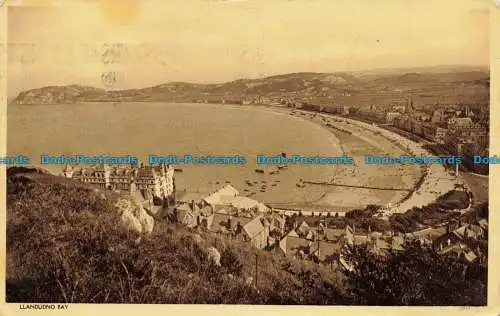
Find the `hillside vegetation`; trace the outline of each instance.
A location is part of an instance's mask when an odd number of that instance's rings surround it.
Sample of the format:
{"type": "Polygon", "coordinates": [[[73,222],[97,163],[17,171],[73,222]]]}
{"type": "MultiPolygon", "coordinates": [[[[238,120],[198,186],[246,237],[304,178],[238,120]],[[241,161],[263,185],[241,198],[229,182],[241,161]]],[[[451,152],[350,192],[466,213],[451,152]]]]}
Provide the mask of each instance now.
{"type": "Polygon", "coordinates": [[[354,263],[355,271],[347,274],[308,262],[285,258],[274,253],[257,250],[245,243],[201,232],[191,231],[171,223],[157,222],[152,233],[140,235],[124,228],[114,204],[119,197],[114,193],[97,191],[70,181],[58,181],[62,178],[42,174],[32,177],[9,172],[7,187],[7,271],[6,290],[8,302],[135,303],[291,304],[325,304],[432,305],[436,304],[455,305],[485,305],[486,271],[484,267],[466,265],[457,260],[437,256],[432,250],[421,248],[417,245],[409,246],[406,252],[391,254],[386,259],[376,258],[363,248],[352,248],[348,258],[354,263]],[[213,260],[210,247],[217,249],[220,254],[220,265],[213,260]]]}

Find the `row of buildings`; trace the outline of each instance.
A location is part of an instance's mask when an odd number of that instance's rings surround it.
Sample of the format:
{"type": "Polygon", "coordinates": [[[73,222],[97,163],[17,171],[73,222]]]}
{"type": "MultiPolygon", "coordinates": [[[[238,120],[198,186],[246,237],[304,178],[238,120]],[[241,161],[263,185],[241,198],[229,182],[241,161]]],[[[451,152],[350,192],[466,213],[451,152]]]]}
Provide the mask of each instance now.
{"type": "Polygon", "coordinates": [[[189,193],[179,194],[176,206],[172,208],[167,212],[167,216],[173,221],[177,222],[191,228],[198,228],[214,234],[219,234],[249,242],[255,247],[259,249],[263,249],[273,244],[276,236],[280,236],[284,233],[285,227],[285,217],[274,212],[268,207],[260,202],[245,196],[241,196],[238,191],[232,186],[228,184],[218,190],[207,195],[196,193],[189,193]]]}
{"type": "Polygon", "coordinates": [[[366,107],[353,107],[340,105],[300,104],[294,104],[293,107],[316,112],[321,112],[354,117],[383,125],[387,125],[423,138],[435,143],[438,154],[448,153],[454,155],[464,156],[464,164],[475,172],[488,173],[488,165],[478,165],[473,163],[473,155],[489,156],[489,130],[487,111],[477,110],[471,110],[468,106],[437,104],[434,109],[415,109],[412,99],[408,99],[406,104],[380,105],[373,105],[366,107]]]}
{"type": "Polygon", "coordinates": [[[168,198],[174,195],[175,188],[174,173],[174,167],[170,165],[153,166],[140,164],[138,165],[115,165],[99,164],[91,166],[76,166],[66,165],[62,172],[63,176],[94,186],[100,189],[106,189],[133,193],[137,191],[141,193],[147,198],[151,197],[168,198]]]}
{"type": "Polygon", "coordinates": [[[477,246],[478,241],[487,240],[488,224],[484,219],[474,223],[453,222],[435,227],[429,227],[413,233],[376,232],[357,230],[354,226],[336,227],[329,227],[324,219],[316,226],[311,226],[305,221],[297,222],[296,217],[291,226],[287,224],[287,216],[253,199],[239,195],[238,191],[229,184],[206,196],[196,193],[186,193],[178,197],[176,206],[168,212],[171,219],[188,227],[201,229],[210,233],[223,235],[229,238],[243,240],[257,248],[276,252],[282,255],[299,260],[308,260],[334,268],[351,270],[352,266],[346,258],[345,253],[350,245],[365,245],[373,253],[380,256],[385,256],[391,251],[402,251],[407,241],[418,241],[422,244],[433,247],[438,253],[454,256],[458,259],[470,262],[486,260],[486,255],[477,246]]]}
{"type": "Polygon", "coordinates": [[[374,255],[385,256],[390,252],[404,251],[405,243],[411,241],[417,241],[424,245],[434,248],[439,254],[452,256],[459,260],[464,260],[470,263],[477,261],[485,264],[487,260],[487,254],[478,246],[479,242],[487,240],[488,230],[488,223],[485,218],[475,223],[450,222],[445,225],[436,227],[430,227],[411,233],[395,233],[389,230],[383,233],[377,232],[358,232],[355,228],[348,225],[343,228],[330,228],[321,223],[317,226],[310,226],[305,221],[289,232],[280,240],[279,245],[276,249],[278,252],[290,257],[305,260],[309,260],[335,268],[339,268],[352,271],[352,265],[348,260],[345,255],[349,246],[356,245],[365,245],[374,255]]]}

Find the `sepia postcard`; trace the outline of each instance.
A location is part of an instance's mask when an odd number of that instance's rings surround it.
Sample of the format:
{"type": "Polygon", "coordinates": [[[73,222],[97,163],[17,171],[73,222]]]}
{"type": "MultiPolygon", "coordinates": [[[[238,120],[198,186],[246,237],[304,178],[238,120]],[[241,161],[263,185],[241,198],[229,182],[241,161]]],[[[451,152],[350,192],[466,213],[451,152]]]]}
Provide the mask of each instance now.
{"type": "Polygon", "coordinates": [[[325,314],[335,312],[362,314],[438,313],[499,315],[498,251],[494,251],[495,233],[495,171],[500,158],[495,146],[499,77],[494,74],[500,63],[495,57],[500,2],[485,0],[171,0],[52,0],[4,1],[0,1],[2,27],[0,61],[1,99],[1,257],[0,315],[34,312],[103,313],[187,313],[206,310],[224,314],[325,314]]]}

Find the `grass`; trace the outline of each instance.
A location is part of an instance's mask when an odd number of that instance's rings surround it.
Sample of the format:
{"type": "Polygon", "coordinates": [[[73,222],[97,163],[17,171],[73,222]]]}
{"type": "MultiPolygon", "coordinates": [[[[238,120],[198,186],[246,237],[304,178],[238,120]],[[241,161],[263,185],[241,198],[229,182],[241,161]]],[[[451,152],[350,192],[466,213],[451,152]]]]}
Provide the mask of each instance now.
{"type": "MultiPolygon", "coordinates": [[[[347,305],[366,304],[371,301],[364,296],[377,297],[377,292],[358,282],[363,272],[373,276],[381,269],[369,264],[365,267],[355,262],[355,267],[364,271],[347,274],[307,261],[297,260],[254,248],[248,243],[201,231],[191,230],[171,223],[159,221],[151,234],[140,236],[123,228],[114,204],[118,196],[110,191],[102,192],[88,187],[71,184],[51,176],[26,177],[10,172],[7,183],[7,253],[6,302],[74,303],[250,304],[297,305],[347,305]],[[220,265],[214,264],[209,258],[208,247],[215,247],[221,255],[220,265]]],[[[409,278],[408,284],[423,284],[421,274],[411,270],[415,265],[408,262],[409,278]]],[[[451,289],[446,300],[453,299],[455,293],[467,290],[465,286],[451,289]]],[[[478,297],[467,298],[456,302],[476,304],[478,297]]],[[[425,302],[439,302],[439,297],[432,294],[433,300],[421,299],[425,302]]],[[[396,304],[406,304],[395,297],[390,300],[396,304]]],[[[443,279],[443,288],[452,280],[443,279]]],[[[360,212],[373,212],[368,209],[360,212]]],[[[479,292],[479,301],[483,294],[479,292]]],[[[443,263],[444,270],[448,263],[443,263]]]]}
{"type": "Polygon", "coordinates": [[[340,291],[338,276],[327,269],[309,262],[291,260],[274,253],[257,250],[246,243],[203,232],[190,231],[185,228],[162,222],[157,223],[152,234],[143,236],[138,244],[137,235],[121,228],[119,215],[113,207],[115,196],[110,192],[103,193],[86,187],[65,185],[49,177],[43,180],[19,177],[9,177],[8,186],[7,249],[7,302],[127,303],[172,303],[253,304],[342,304],[348,302],[348,295],[340,291]],[[221,266],[211,265],[206,248],[214,246],[221,254],[221,266]],[[255,257],[258,263],[257,272],[255,276],[255,257]]]}

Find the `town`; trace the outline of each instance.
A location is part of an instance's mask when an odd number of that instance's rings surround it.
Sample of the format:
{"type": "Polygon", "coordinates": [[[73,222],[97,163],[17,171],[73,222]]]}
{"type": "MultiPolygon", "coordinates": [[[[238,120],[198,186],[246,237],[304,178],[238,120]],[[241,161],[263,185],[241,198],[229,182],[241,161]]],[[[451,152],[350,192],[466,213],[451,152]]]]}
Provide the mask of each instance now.
{"type": "MultiPolygon", "coordinates": [[[[352,265],[343,255],[350,245],[365,245],[373,254],[384,256],[390,251],[402,251],[406,241],[418,241],[423,245],[432,246],[439,254],[454,255],[459,261],[487,263],[487,247],[488,225],[487,216],[481,216],[468,205],[468,212],[461,212],[459,216],[445,216],[443,221],[420,227],[411,231],[400,229],[395,225],[380,225],[381,219],[377,219],[381,206],[368,205],[365,210],[353,210],[346,212],[318,212],[317,214],[271,207],[242,194],[230,183],[209,194],[186,192],[176,192],[174,170],[173,165],[146,166],[141,164],[114,166],[104,165],[82,168],[67,166],[63,169],[62,175],[91,185],[101,189],[113,190],[129,196],[141,204],[145,211],[155,219],[178,224],[195,231],[201,231],[247,242],[259,249],[275,252],[299,260],[306,260],[327,266],[332,269],[352,270],[352,265]]],[[[483,151],[487,150],[487,142],[479,143],[481,129],[479,122],[468,130],[463,126],[453,129],[458,122],[472,122],[471,116],[464,120],[452,117],[447,119],[449,129],[436,126],[436,130],[441,129],[436,142],[450,143],[450,138],[442,137],[442,132],[459,133],[470,137],[463,143],[454,143],[453,148],[458,144],[483,145],[483,151]]],[[[412,108],[410,101],[403,112],[387,112],[386,117],[395,122],[400,118],[406,118],[411,122],[408,126],[421,126],[419,121],[408,119],[412,115],[404,114],[412,108]]],[[[461,191],[456,187],[452,193],[461,191]]],[[[392,223],[392,217],[385,222],[392,223]]],[[[450,212],[444,208],[441,212],[450,212]]]]}

